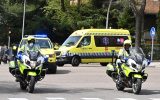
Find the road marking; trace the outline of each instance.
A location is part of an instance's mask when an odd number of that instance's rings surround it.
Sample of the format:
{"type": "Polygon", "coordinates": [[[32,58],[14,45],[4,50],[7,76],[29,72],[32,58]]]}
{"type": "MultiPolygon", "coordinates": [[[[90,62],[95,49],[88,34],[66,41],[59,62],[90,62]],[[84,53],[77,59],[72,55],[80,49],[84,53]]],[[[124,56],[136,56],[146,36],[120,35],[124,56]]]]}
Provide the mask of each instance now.
{"type": "Polygon", "coordinates": [[[148,99],[155,100],[160,100],[160,98],[150,98],[148,99]]]}
{"type": "Polygon", "coordinates": [[[115,99],[124,100],[135,100],[137,99],[129,98],[117,98],[115,99]]]}
{"type": "Polygon", "coordinates": [[[67,100],[64,98],[58,98],[60,97],[56,98],[50,97],[46,97],[47,100],[67,100]]]}
{"type": "Polygon", "coordinates": [[[157,90],[155,91],[152,92],[158,93],[160,91],[157,90]]]}
{"type": "Polygon", "coordinates": [[[23,98],[7,98],[10,100],[27,100],[29,99],[23,98]]]}
{"type": "Polygon", "coordinates": [[[102,100],[104,99],[96,98],[82,98],[80,99],[87,100],[102,100]]]}

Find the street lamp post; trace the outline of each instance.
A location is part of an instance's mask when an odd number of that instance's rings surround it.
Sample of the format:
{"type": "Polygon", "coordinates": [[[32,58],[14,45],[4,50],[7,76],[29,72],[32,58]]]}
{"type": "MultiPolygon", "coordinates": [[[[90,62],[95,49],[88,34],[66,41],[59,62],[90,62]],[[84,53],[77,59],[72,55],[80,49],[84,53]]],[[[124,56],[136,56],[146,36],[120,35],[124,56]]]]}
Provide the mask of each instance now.
{"type": "Polygon", "coordinates": [[[9,27],[8,39],[8,49],[10,46],[10,39],[11,31],[9,27]]]}
{"type": "Polygon", "coordinates": [[[112,2],[112,0],[110,0],[107,12],[106,23],[106,29],[108,29],[108,23],[109,17],[109,13],[112,2]]]}
{"type": "Polygon", "coordinates": [[[22,32],[22,39],[24,35],[24,29],[25,21],[25,17],[26,5],[26,0],[24,0],[24,8],[23,15],[23,19],[22,32]]]}

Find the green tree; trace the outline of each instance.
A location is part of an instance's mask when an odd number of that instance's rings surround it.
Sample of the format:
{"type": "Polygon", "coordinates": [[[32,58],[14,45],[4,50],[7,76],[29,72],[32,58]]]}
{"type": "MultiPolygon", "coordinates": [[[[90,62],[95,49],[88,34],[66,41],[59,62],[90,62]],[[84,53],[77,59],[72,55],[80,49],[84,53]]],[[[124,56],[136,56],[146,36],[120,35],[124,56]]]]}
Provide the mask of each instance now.
{"type": "MultiPolygon", "coordinates": [[[[7,41],[8,29],[10,27],[12,32],[11,37],[11,42],[14,41],[19,42],[21,38],[22,23],[23,11],[23,1],[21,0],[2,0],[2,2],[0,4],[0,8],[3,8],[0,11],[0,19],[3,19],[1,20],[0,21],[0,34],[2,37],[2,39],[0,41],[4,41],[6,43],[7,41]],[[4,37],[6,38],[3,38],[4,37]]],[[[44,19],[45,19],[43,14],[43,10],[42,10],[44,5],[46,4],[46,0],[41,0],[35,1],[27,0],[26,7],[25,31],[25,34],[33,34],[39,27],[42,23],[44,23],[44,19]],[[38,20],[39,19],[41,20],[38,20]],[[43,21],[42,20],[43,18],[43,21]],[[37,23],[39,24],[36,24],[37,23]]]]}
{"type": "Polygon", "coordinates": [[[133,36],[134,34],[133,35],[135,28],[134,24],[135,24],[134,18],[135,19],[134,15],[133,15],[132,11],[129,6],[129,2],[126,1],[128,0],[121,0],[123,1],[119,1],[117,6],[121,6],[118,12],[121,12],[117,14],[119,15],[117,15],[118,17],[117,18],[118,22],[117,20],[118,28],[122,28],[127,29],[130,31],[130,34],[131,32],[133,36]]]}

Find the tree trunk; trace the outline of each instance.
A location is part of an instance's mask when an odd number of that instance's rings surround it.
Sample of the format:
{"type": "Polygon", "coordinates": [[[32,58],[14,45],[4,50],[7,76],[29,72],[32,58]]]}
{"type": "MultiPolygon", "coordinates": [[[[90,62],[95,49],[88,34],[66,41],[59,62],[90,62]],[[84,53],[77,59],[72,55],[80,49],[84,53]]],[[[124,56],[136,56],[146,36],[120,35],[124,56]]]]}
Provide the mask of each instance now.
{"type": "Polygon", "coordinates": [[[142,30],[141,32],[142,27],[141,29],[142,25],[142,16],[140,15],[136,15],[136,29],[135,34],[136,32],[135,37],[136,37],[135,44],[136,47],[140,47],[141,43],[141,34],[142,30]]]}
{"type": "Polygon", "coordinates": [[[81,0],[78,0],[78,13],[80,10],[81,0]]]}
{"type": "Polygon", "coordinates": [[[140,47],[141,45],[141,36],[143,31],[143,27],[142,26],[144,22],[143,20],[144,20],[143,16],[144,18],[144,12],[146,4],[146,0],[129,0],[130,4],[131,7],[134,14],[136,18],[136,31],[135,32],[136,36],[134,37],[136,37],[135,41],[135,45],[136,47],[140,47]]]}
{"type": "Polygon", "coordinates": [[[65,11],[65,5],[64,0],[61,0],[61,8],[64,13],[65,11]]]}
{"type": "Polygon", "coordinates": [[[145,37],[144,28],[144,14],[142,14],[142,19],[141,23],[142,21],[141,26],[141,34],[142,32],[141,36],[142,40],[141,42],[143,42],[143,45],[145,43],[144,38],[145,38],[144,35],[145,37]]]}

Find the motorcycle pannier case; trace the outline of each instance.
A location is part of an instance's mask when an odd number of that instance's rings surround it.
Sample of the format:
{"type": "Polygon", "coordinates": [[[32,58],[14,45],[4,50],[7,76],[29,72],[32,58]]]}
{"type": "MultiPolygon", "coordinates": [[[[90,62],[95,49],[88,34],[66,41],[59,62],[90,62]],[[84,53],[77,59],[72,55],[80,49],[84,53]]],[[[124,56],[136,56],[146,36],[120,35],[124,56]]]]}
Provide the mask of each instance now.
{"type": "Polygon", "coordinates": [[[110,63],[109,63],[106,68],[106,74],[110,76],[111,78],[111,74],[114,72],[116,72],[116,66],[115,66],[110,63]]]}

